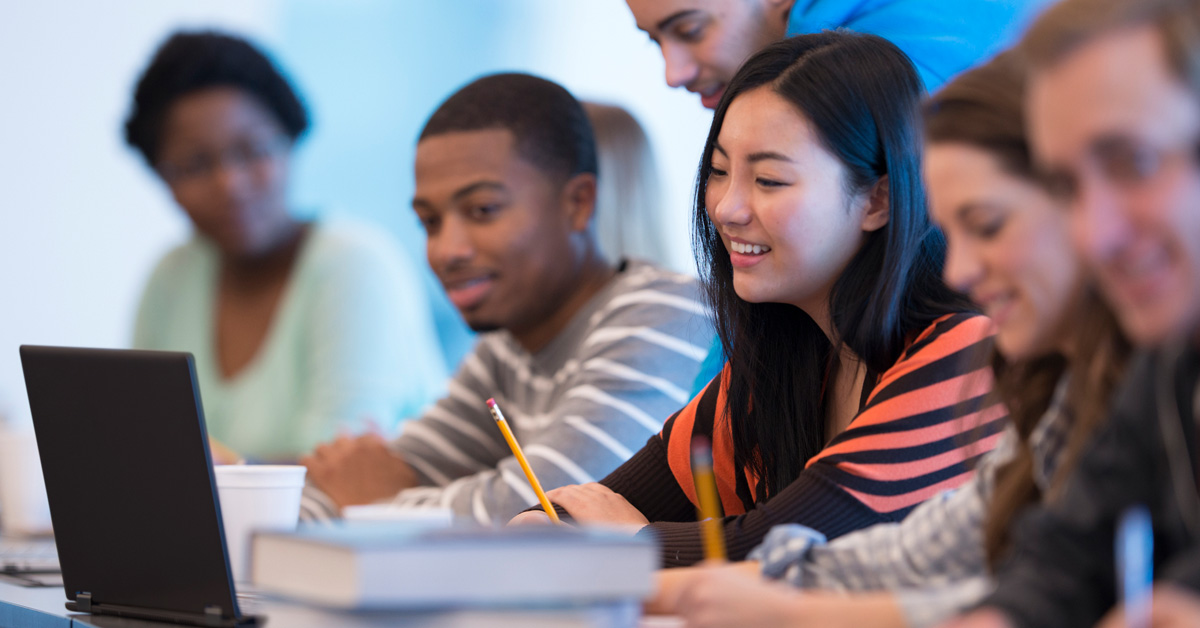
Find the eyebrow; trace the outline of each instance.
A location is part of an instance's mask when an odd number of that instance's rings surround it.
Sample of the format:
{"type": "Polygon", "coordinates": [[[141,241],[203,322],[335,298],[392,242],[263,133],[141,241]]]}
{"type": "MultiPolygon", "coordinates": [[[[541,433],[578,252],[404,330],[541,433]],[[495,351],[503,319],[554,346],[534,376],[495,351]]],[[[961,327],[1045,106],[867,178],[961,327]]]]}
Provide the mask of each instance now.
{"type": "MultiPolygon", "coordinates": [[[[502,191],[506,189],[504,184],[498,181],[486,180],[474,182],[459,189],[450,197],[452,202],[459,201],[468,196],[480,190],[495,190],[502,191]]],[[[416,209],[433,209],[433,203],[419,197],[412,199],[412,206],[416,209]]]]}
{"type": "MultiPolygon", "coordinates": [[[[751,163],[755,163],[767,160],[776,160],[794,164],[795,160],[781,153],[773,151],[761,151],[750,154],[746,159],[751,163]]],[[[728,154],[719,143],[714,142],[713,146],[714,150],[719,152],[728,159],[728,154]]]]}
{"type": "Polygon", "coordinates": [[[997,211],[1002,210],[995,203],[986,200],[982,201],[973,201],[962,204],[958,209],[955,216],[960,220],[965,220],[970,214],[987,211],[997,211]]]}
{"type": "Polygon", "coordinates": [[[1088,152],[1094,155],[1103,155],[1112,153],[1115,151],[1126,151],[1139,144],[1138,140],[1126,134],[1120,133],[1109,133],[1096,138],[1088,145],[1088,152]]]}
{"type": "Polygon", "coordinates": [[[690,9],[686,10],[683,10],[670,15],[657,23],[655,27],[659,32],[667,29],[675,22],[700,13],[700,11],[695,9],[690,9]]]}
{"type": "Polygon", "coordinates": [[[794,160],[787,156],[777,152],[771,151],[760,151],[750,154],[747,159],[751,163],[755,163],[766,160],[774,160],[783,161],[789,163],[794,163],[794,160]]]}

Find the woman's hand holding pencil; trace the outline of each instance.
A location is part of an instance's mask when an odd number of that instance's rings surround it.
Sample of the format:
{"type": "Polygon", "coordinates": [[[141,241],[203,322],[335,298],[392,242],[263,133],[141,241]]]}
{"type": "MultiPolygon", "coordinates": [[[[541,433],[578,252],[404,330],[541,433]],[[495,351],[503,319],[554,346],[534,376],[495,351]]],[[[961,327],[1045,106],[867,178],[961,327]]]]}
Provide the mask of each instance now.
{"type": "MultiPolygon", "coordinates": [[[[569,485],[549,491],[546,496],[553,504],[557,504],[570,513],[572,521],[577,524],[610,526],[617,530],[626,529],[632,534],[649,524],[646,517],[621,496],[601,484],[590,483],[582,485],[569,485]]],[[[508,525],[544,524],[550,521],[541,511],[528,511],[518,515],[510,521],[508,525]]]]}
{"type": "Polygon", "coordinates": [[[566,486],[555,489],[549,492],[550,499],[568,511],[575,522],[582,524],[601,524],[613,526],[629,526],[634,531],[649,524],[645,516],[622,496],[614,492],[605,486],[597,483],[587,484],[566,486]]]}
{"type": "MultiPolygon", "coordinates": [[[[487,404],[504,437],[525,473],[549,520],[556,524],[561,524],[551,500],[568,510],[575,522],[585,524],[633,524],[639,528],[648,524],[646,518],[622,497],[602,485],[594,483],[561,487],[550,492],[549,496],[544,492],[505,419],[494,399],[488,399],[487,404]]],[[[531,511],[519,514],[510,521],[509,525],[516,525],[544,523],[543,514],[531,511]]]]}

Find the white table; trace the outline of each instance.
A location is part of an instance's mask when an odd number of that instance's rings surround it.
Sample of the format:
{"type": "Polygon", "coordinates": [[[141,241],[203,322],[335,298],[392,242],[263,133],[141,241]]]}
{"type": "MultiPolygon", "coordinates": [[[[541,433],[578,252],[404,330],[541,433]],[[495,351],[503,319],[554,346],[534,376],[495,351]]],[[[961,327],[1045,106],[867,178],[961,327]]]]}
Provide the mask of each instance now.
{"type": "MultiPolygon", "coordinates": [[[[66,596],[61,588],[26,588],[0,580],[0,628],[179,628],[180,624],[175,624],[107,616],[72,613],[65,608],[66,596]]],[[[324,628],[331,626],[350,628],[419,628],[445,624],[445,614],[422,615],[409,613],[382,612],[376,613],[350,613],[326,610],[276,600],[262,600],[250,611],[266,615],[268,628],[324,628]]],[[[503,616],[492,617],[480,612],[474,612],[472,616],[488,618],[487,625],[502,628],[509,626],[562,626],[551,613],[545,617],[545,621],[532,624],[525,618],[518,622],[506,622],[503,616]]],[[[650,617],[643,619],[641,625],[647,628],[668,628],[681,627],[683,623],[673,618],[650,617]]],[[[607,624],[598,622],[576,624],[601,627],[607,624]]]]}
{"type": "Polygon", "coordinates": [[[72,622],[67,616],[68,612],[64,605],[66,601],[62,588],[27,588],[15,585],[5,581],[0,581],[0,627],[5,628],[13,627],[46,628],[71,628],[72,622]]]}

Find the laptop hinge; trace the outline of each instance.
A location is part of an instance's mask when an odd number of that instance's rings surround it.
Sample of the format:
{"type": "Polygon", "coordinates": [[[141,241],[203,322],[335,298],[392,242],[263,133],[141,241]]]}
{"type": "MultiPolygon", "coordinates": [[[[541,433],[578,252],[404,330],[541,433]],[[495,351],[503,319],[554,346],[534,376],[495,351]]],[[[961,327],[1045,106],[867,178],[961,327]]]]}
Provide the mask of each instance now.
{"type": "Polygon", "coordinates": [[[206,626],[218,627],[222,626],[222,608],[217,605],[210,605],[205,607],[204,612],[204,622],[206,626]]]}
{"type": "Polygon", "coordinates": [[[77,607],[80,612],[88,613],[92,612],[92,594],[89,592],[78,592],[75,599],[77,607]]]}

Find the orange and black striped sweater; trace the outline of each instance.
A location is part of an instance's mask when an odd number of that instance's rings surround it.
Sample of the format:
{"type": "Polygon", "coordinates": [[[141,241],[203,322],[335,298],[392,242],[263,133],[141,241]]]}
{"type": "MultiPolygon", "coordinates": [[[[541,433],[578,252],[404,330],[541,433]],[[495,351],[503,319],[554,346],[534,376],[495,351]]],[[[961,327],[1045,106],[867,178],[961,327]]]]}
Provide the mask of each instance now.
{"type": "Polygon", "coordinates": [[[854,420],[813,457],[794,482],[762,503],[754,503],[756,477],[747,469],[734,469],[732,437],[725,411],[724,375],[718,377],[684,408],[668,419],[661,433],[652,437],[640,451],[600,482],[626,499],[652,522],[640,533],[656,535],[662,545],[664,567],[692,565],[704,558],[689,456],[692,436],[705,434],[713,443],[714,471],[724,515],[724,534],[730,560],[743,560],[775,524],[796,523],[811,527],[831,538],[877,523],[899,521],[920,502],[966,481],[975,460],[994,446],[1007,420],[1005,409],[991,397],[992,379],[985,357],[992,327],[988,318],[973,314],[953,314],[939,318],[912,341],[895,364],[879,376],[854,420]]]}

